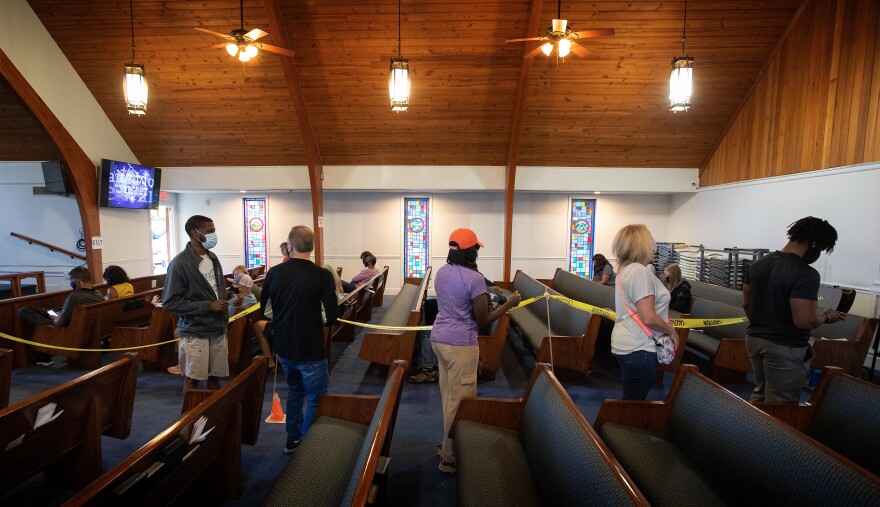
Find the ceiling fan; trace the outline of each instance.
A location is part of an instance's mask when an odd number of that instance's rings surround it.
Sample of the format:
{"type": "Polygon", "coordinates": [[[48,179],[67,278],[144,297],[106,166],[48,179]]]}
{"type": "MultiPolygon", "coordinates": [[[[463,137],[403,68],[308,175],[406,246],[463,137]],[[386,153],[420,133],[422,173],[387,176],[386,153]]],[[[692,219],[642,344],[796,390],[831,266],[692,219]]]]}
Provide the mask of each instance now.
{"type": "Polygon", "coordinates": [[[524,58],[534,58],[540,51],[549,57],[556,48],[558,57],[564,58],[571,52],[581,57],[589,56],[590,51],[578,43],[577,39],[610,36],[615,35],[615,30],[610,28],[587,30],[575,33],[565,19],[561,19],[561,0],[558,3],[557,18],[552,20],[551,27],[547,29],[545,36],[506,40],[506,43],[517,42],[535,41],[542,42],[540,46],[524,56],[524,58]]]}
{"type": "Polygon", "coordinates": [[[294,51],[263,43],[255,42],[269,33],[257,28],[247,31],[244,29],[243,14],[243,0],[240,0],[240,13],[241,17],[240,28],[232,30],[229,35],[227,35],[200,27],[195,27],[196,30],[222,38],[226,40],[225,42],[206,47],[201,49],[206,49],[225,48],[231,57],[236,57],[242,62],[246,62],[257,56],[260,49],[286,56],[295,57],[294,51]]]}

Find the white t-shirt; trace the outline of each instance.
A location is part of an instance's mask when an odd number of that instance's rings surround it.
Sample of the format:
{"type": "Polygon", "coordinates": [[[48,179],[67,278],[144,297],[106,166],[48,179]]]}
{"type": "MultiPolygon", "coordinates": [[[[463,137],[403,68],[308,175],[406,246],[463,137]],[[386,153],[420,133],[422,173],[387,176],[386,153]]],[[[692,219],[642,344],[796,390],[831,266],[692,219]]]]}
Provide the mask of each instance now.
{"type": "Polygon", "coordinates": [[[201,259],[199,266],[199,270],[214,291],[216,297],[218,297],[218,288],[213,263],[206,253],[205,255],[200,255],[201,259]]]}
{"type": "MultiPolygon", "coordinates": [[[[668,312],[670,300],[670,293],[649,267],[639,264],[630,264],[619,270],[615,290],[615,304],[616,318],[611,337],[611,346],[613,354],[624,355],[637,351],[657,352],[657,347],[652,338],[648,337],[632,318],[621,302],[621,297],[633,312],[638,313],[635,302],[647,296],[655,296],[654,308],[656,313],[665,320],[669,319],[668,312]]],[[[654,330],[654,337],[658,338],[664,334],[654,330]]]]}

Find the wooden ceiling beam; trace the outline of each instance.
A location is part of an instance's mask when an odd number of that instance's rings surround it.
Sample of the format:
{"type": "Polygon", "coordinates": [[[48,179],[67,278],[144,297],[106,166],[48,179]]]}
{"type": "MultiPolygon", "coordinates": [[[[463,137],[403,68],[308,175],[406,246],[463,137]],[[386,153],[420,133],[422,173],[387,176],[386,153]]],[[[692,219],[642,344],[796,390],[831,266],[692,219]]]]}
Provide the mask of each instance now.
{"type": "MultiPolygon", "coordinates": [[[[292,99],[297,121],[302,137],[309,174],[313,214],[314,248],[315,262],[319,265],[324,265],[323,224],[323,166],[314,130],[311,123],[299,79],[295,63],[292,57],[277,56],[280,60],[287,85],[292,99]]],[[[276,46],[286,49],[291,49],[280,9],[276,0],[263,0],[271,35],[276,46]]],[[[264,52],[263,57],[271,56],[264,52]]]]}
{"type": "MultiPolygon", "coordinates": [[[[511,281],[512,239],[514,198],[517,162],[521,129],[522,125],[530,74],[534,58],[522,58],[515,102],[514,102],[507,156],[505,186],[504,248],[503,282],[511,281]]],[[[543,0],[531,0],[528,22],[524,37],[537,36],[542,13],[543,0]]],[[[522,54],[524,56],[531,51],[530,44],[523,44],[522,54]]]]}
{"type": "Polygon", "coordinates": [[[66,163],[71,183],[80,213],[85,241],[87,263],[93,283],[100,283],[103,270],[101,250],[93,248],[89,238],[100,235],[100,223],[98,205],[96,168],[92,161],[4,52],[0,49],[0,73],[9,85],[11,89],[23,102],[56,145],[66,163]]]}

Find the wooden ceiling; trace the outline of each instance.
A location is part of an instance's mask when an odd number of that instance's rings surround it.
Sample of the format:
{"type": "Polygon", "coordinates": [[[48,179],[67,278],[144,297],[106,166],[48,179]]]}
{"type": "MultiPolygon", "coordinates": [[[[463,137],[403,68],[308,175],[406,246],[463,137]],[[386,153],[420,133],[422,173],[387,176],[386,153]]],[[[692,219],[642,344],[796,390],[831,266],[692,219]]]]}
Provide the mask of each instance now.
{"type": "MultiPolygon", "coordinates": [[[[412,80],[411,106],[407,113],[391,113],[387,88],[389,59],[397,53],[397,2],[390,0],[278,0],[324,165],[388,164],[393,165],[505,165],[522,51],[522,44],[505,44],[505,39],[538,35],[524,33],[528,17],[529,0],[419,0],[402,2],[402,54],[410,60],[412,80]]],[[[688,5],[687,52],[695,58],[696,90],[691,111],[675,114],[666,110],[670,61],[680,51],[683,1],[570,1],[563,2],[562,14],[578,30],[613,27],[617,35],[583,43],[593,54],[586,58],[536,58],[529,80],[520,141],[518,165],[656,167],[695,167],[702,166],[802,0],[692,0],[688,5]]],[[[219,41],[192,29],[198,26],[225,33],[239,26],[238,2],[234,0],[134,0],[136,61],[145,65],[150,84],[150,106],[145,118],[126,114],[121,89],[122,64],[131,58],[128,0],[29,0],[30,4],[142,164],[161,166],[205,166],[305,164],[304,149],[278,56],[263,52],[254,61],[241,65],[221,49],[199,50],[219,41]]],[[[268,29],[267,15],[260,0],[245,0],[245,27],[268,29]]],[[[556,2],[545,0],[541,30],[556,16],[556,2]]]]}

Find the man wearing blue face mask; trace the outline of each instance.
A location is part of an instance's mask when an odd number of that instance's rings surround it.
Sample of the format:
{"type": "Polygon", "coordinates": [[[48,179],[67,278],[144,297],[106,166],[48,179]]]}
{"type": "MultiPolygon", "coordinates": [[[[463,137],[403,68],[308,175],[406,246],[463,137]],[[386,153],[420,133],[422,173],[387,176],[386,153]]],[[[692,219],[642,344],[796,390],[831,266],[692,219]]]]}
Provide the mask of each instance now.
{"type": "MultiPolygon", "coordinates": [[[[86,267],[75,267],[68,273],[69,283],[72,291],[66,298],[61,311],[38,309],[23,307],[18,312],[21,319],[35,326],[42,325],[60,327],[69,325],[75,306],[93,304],[105,301],[103,295],[98,291],[92,288],[90,273],[86,267]]],[[[32,351],[31,360],[39,366],[53,366],[52,356],[43,352],[32,351]]]]}
{"type": "Polygon", "coordinates": [[[162,297],[164,309],[179,315],[177,334],[179,338],[179,359],[181,367],[181,374],[185,377],[184,392],[197,388],[200,381],[207,381],[207,389],[219,389],[219,378],[229,376],[226,330],[228,324],[227,309],[227,296],[221,266],[216,255],[209,251],[218,243],[213,221],[207,217],[195,214],[186,221],[185,230],[191,240],[169,265],[162,297]]]}

